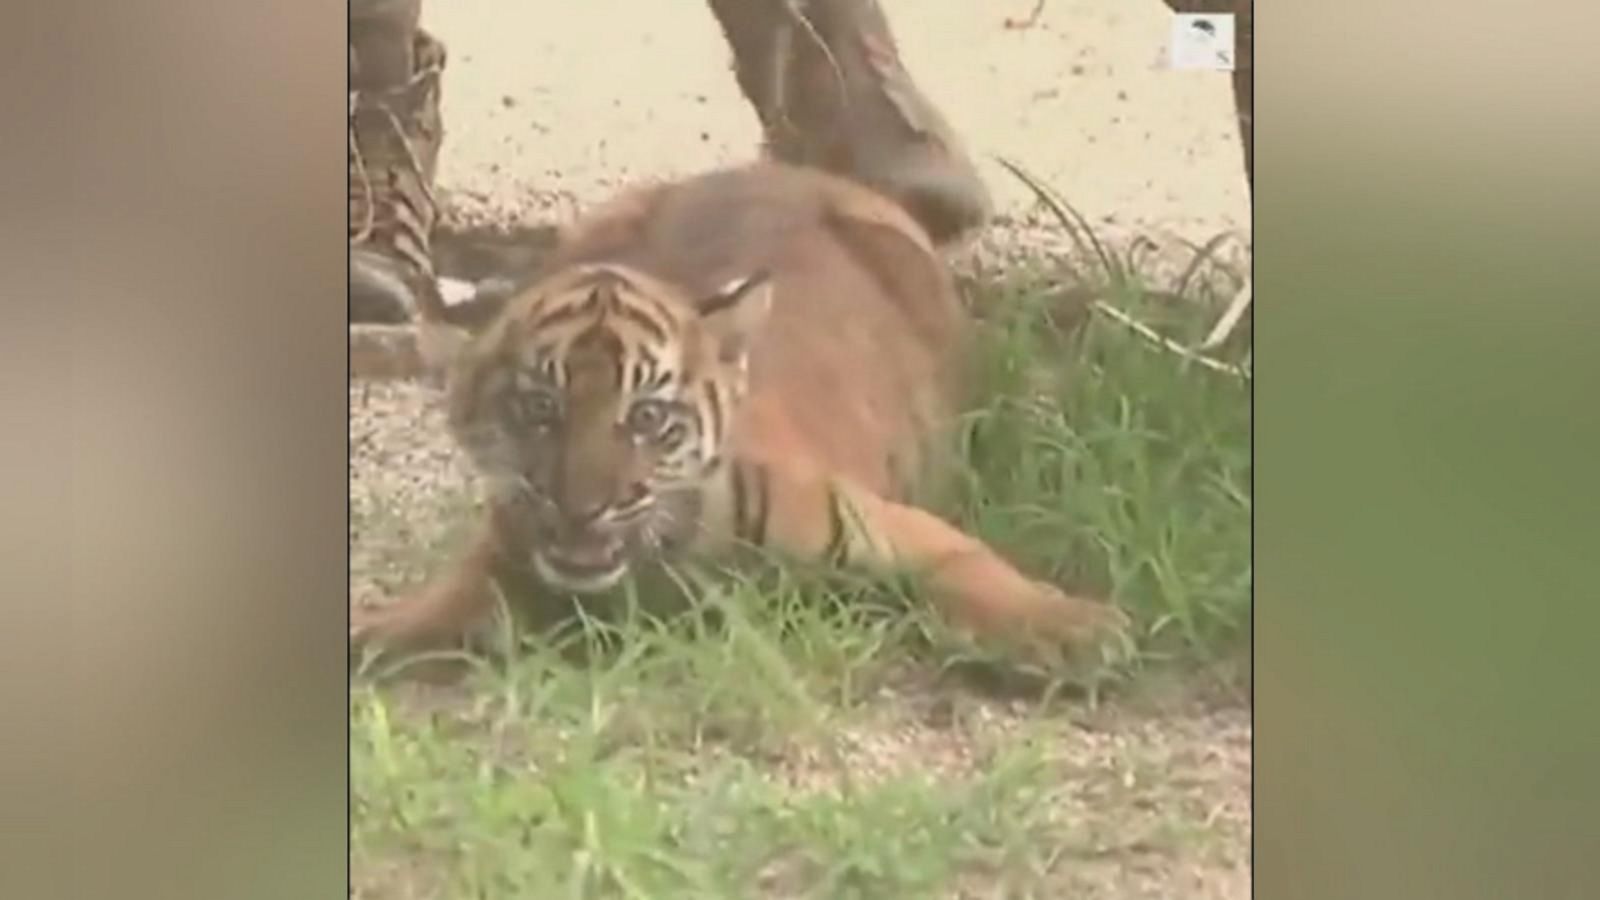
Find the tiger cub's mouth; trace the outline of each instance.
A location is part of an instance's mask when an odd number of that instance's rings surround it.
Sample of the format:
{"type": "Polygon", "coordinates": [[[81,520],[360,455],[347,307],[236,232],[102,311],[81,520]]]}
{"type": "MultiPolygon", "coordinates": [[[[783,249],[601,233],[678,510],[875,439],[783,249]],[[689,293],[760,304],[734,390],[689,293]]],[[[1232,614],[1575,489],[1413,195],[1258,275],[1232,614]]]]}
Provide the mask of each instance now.
{"type": "Polygon", "coordinates": [[[577,542],[545,545],[534,551],[533,562],[538,575],[551,587],[581,593],[591,593],[605,591],[615,586],[627,572],[628,564],[624,542],[619,538],[590,538],[577,542]]]}

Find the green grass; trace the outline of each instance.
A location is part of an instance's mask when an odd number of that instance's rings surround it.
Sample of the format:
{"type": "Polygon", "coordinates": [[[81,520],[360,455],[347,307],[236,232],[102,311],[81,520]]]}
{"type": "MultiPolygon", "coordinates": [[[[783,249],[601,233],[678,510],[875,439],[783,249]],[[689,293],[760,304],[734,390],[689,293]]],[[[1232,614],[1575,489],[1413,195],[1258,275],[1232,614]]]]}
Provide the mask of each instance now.
{"type": "MultiPolygon", "coordinates": [[[[1017,699],[996,699],[946,670],[962,651],[893,586],[843,583],[776,568],[712,581],[700,602],[715,614],[658,620],[637,612],[560,637],[524,635],[521,652],[475,665],[464,679],[447,687],[358,679],[351,698],[352,859],[358,895],[387,897],[918,898],[949,896],[1119,896],[1130,859],[1222,865],[1240,854],[1243,836],[1219,823],[1213,801],[1196,805],[1179,776],[1189,756],[1167,754],[1160,737],[1133,739],[1110,755],[1085,750],[1094,704],[1037,691],[1017,699]]],[[[1136,620],[1139,655],[1131,682],[1185,675],[1248,652],[1250,590],[1250,434],[1248,385],[1162,352],[1116,323],[1075,310],[1043,272],[984,287],[973,300],[982,317],[976,409],[961,423],[961,464],[936,506],[1036,575],[1120,603],[1136,620]]],[[[1200,333],[1203,311],[1171,308],[1122,282],[1105,299],[1174,333],[1200,333]]]]}
{"type": "MultiPolygon", "coordinates": [[[[979,394],[986,402],[967,416],[955,517],[1035,572],[1101,596],[1110,596],[1143,623],[1146,654],[1202,656],[1234,651],[1248,631],[1250,587],[1250,430],[1248,382],[1204,369],[1137,337],[1118,323],[1077,310],[1043,277],[1022,277],[981,301],[989,314],[981,335],[979,394]],[[1057,320],[1074,318],[1081,323],[1076,329],[1057,320]]],[[[1130,286],[1110,292],[1109,302],[1148,321],[1185,313],[1190,322],[1205,321],[1195,311],[1161,307],[1130,286]]]]}

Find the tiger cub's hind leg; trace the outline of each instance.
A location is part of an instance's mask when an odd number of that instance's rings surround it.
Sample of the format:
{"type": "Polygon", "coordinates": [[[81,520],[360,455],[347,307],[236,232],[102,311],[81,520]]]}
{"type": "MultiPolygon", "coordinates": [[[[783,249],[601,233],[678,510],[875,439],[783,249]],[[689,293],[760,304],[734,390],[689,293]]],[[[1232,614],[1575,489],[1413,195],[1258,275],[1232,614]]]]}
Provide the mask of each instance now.
{"type": "Polygon", "coordinates": [[[745,478],[759,477],[769,498],[762,530],[776,549],[807,559],[830,559],[846,566],[880,572],[905,572],[922,576],[940,612],[953,624],[981,639],[995,639],[1053,660],[1119,652],[1129,623],[1126,616],[1114,606],[1065,593],[1054,586],[1028,577],[984,543],[923,509],[891,501],[843,481],[768,467],[743,467],[745,478]]]}

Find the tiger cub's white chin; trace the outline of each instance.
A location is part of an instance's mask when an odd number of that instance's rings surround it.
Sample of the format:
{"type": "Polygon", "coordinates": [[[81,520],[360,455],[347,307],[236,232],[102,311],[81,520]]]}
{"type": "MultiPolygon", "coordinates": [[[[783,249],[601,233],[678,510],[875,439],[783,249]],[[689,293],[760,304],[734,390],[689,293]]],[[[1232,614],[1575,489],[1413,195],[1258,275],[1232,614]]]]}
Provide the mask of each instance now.
{"type": "Polygon", "coordinates": [[[533,559],[534,566],[539,578],[552,588],[579,593],[597,593],[606,591],[616,586],[626,574],[628,567],[626,561],[619,560],[615,565],[608,569],[595,570],[590,568],[571,569],[553,561],[541,553],[535,553],[533,559]]]}

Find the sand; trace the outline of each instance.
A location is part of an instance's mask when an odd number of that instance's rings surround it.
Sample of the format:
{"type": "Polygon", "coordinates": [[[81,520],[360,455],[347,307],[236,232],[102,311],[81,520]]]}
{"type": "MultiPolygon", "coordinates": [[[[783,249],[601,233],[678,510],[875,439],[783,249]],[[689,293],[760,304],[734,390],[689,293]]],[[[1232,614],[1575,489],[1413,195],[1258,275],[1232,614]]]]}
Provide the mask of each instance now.
{"type": "MultiPolygon", "coordinates": [[[[1012,157],[1060,191],[1106,235],[1177,235],[1198,243],[1224,230],[1248,233],[1250,206],[1227,73],[1173,70],[1164,64],[1171,13],[1158,0],[1046,0],[1031,27],[1007,27],[1030,14],[1035,0],[883,0],[909,70],[962,134],[996,196],[1003,230],[1027,223],[1031,197],[992,157],[1012,157]]],[[[453,220],[472,223],[563,222],[625,183],[686,174],[754,157],[760,140],[756,118],[735,87],[728,51],[708,7],[684,0],[552,0],[514,3],[497,0],[434,0],[424,6],[423,23],[446,43],[451,58],[442,84],[446,137],[438,175],[453,220]]]]}

